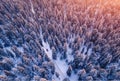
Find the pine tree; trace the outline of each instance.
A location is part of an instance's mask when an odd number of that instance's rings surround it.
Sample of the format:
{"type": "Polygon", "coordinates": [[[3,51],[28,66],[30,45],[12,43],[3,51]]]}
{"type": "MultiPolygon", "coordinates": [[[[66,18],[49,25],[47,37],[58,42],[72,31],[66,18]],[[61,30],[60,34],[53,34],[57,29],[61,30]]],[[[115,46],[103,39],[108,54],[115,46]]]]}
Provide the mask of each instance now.
{"type": "Polygon", "coordinates": [[[72,68],[73,67],[69,66],[67,72],[67,74],[70,78],[72,72],[72,68]]]}

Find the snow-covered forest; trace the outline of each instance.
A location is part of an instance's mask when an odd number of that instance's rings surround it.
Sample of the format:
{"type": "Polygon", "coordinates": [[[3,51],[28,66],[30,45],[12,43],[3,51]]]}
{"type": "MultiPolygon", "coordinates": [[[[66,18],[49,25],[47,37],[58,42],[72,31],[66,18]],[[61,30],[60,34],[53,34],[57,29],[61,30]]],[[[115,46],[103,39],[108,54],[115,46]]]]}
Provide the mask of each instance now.
{"type": "Polygon", "coordinates": [[[120,80],[120,0],[0,0],[0,81],[95,81],[103,81],[114,80],[112,81],[120,80]]]}

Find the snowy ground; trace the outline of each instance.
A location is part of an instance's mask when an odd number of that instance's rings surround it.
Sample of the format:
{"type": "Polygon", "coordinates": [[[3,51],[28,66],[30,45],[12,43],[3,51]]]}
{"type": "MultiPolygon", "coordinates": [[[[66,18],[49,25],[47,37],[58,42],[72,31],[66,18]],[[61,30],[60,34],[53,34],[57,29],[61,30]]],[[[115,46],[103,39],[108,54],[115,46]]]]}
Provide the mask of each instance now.
{"type": "MultiPolygon", "coordinates": [[[[71,76],[72,77],[68,77],[66,73],[68,68],[68,64],[64,61],[66,60],[60,60],[60,56],[57,56],[58,59],[57,60],[53,60],[52,57],[52,50],[51,50],[49,45],[47,41],[46,43],[43,39],[43,35],[41,33],[42,45],[43,43],[43,48],[45,52],[51,60],[55,65],[55,70],[58,74],[59,72],[59,78],[58,78],[55,76],[53,76],[53,80],[57,81],[61,81],[65,78],[69,78],[70,81],[77,81],[78,78],[77,75],[76,76],[73,72],[71,76]]],[[[68,61],[70,61],[74,59],[72,55],[71,56],[72,50],[72,49],[68,47],[69,44],[67,44],[67,52],[68,61]]],[[[61,54],[56,54],[59,55],[61,54]]],[[[73,39],[72,38],[72,40],[73,40],[73,39]]]]}
{"type": "Polygon", "coordinates": [[[30,1],[31,7],[31,11],[34,15],[35,13],[34,8],[31,0],[30,1]]]}

